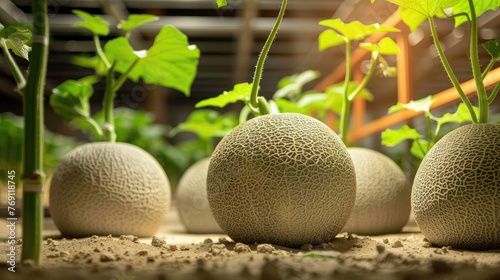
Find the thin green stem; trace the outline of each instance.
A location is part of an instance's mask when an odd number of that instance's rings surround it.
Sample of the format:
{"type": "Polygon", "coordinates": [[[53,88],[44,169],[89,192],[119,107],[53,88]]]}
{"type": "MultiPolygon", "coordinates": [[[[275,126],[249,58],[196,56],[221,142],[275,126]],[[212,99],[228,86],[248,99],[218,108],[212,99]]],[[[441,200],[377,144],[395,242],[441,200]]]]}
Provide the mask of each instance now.
{"type": "Polygon", "coordinates": [[[130,73],[135,67],[139,61],[141,59],[137,58],[136,59],[127,70],[126,72],[119,77],[116,81],[113,86],[113,91],[116,92],[118,91],[127,79],[130,73]]]}
{"type": "Polygon", "coordinates": [[[440,131],[441,125],[439,122],[436,126],[436,128],[433,136],[431,140],[432,140],[433,143],[436,143],[437,139],[438,136],[440,131]]]}
{"type": "Polygon", "coordinates": [[[90,117],[88,118],[86,118],[85,121],[87,121],[92,127],[97,134],[102,138],[103,134],[103,131],[99,124],[93,119],[90,117]]]}
{"type": "Polygon", "coordinates": [[[23,203],[22,220],[23,242],[21,258],[23,262],[29,260],[39,265],[42,246],[43,211],[42,204],[42,188],[45,181],[45,175],[43,171],[43,129],[44,117],[43,110],[44,106],[43,97],[46,69],[48,57],[48,44],[49,28],[47,10],[47,0],[32,0],[33,26],[33,41],[32,50],[30,56],[30,69],[24,94],[24,117],[23,166],[23,203]]]}
{"type": "Polygon", "coordinates": [[[484,80],[489,72],[490,72],[494,65],[497,61],[499,59],[491,59],[489,63],[485,69],[484,70],[481,77],[482,79],[483,80],[484,80]]]}
{"type": "Polygon", "coordinates": [[[351,102],[349,99],[348,88],[349,90],[349,84],[351,80],[352,73],[351,68],[351,40],[346,40],[345,50],[346,54],[345,59],[346,72],[345,76],[343,94],[343,98],[342,109],[340,119],[340,124],[339,133],[344,144],[347,144],[347,133],[349,121],[351,102]]]}
{"type": "Polygon", "coordinates": [[[447,74],[453,85],[459,94],[463,102],[466,106],[472,119],[473,123],[478,123],[477,117],[472,106],[472,105],[461,87],[459,82],[454,73],[445,55],[438,37],[436,28],[435,23],[433,17],[428,18],[430,24],[431,32],[432,36],[438,55],[447,74]]]}
{"type": "Polygon", "coordinates": [[[258,92],[264,66],[264,64],[272,44],[276,36],[284,16],[288,0],[283,0],[277,19],[275,23],[269,36],[268,37],[259,57],[254,75],[253,80],[252,90],[250,100],[250,105],[255,108],[259,108],[258,92]]]}
{"type": "Polygon", "coordinates": [[[116,142],[116,134],[114,126],[114,117],[113,112],[115,93],[113,86],[114,82],[114,71],[115,63],[113,63],[109,69],[106,74],[106,86],[104,100],[104,123],[103,128],[105,141],[112,142],[116,142]]]}
{"type": "Polygon", "coordinates": [[[498,82],[495,86],[493,90],[488,98],[488,103],[491,104],[495,99],[497,95],[500,90],[500,82],[498,82]]]}
{"type": "Polygon", "coordinates": [[[26,85],[26,81],[25,77],[10,52],[5,42],[5,40],[0,38],[0,46],[3,51],[11,72],[13,75],[17,85],[17,90],[21,95],[26,85]]]}
{"type": "Polygon", "coordinates": [[[99,37],[98,35],[94,35],[93,38],[97,53],[99,57],[103,62],[107,70],[108,68],[108,71],[111,67],[112,66],[106,57],[100,43],[99,37]]]}
{"type": "Polygon", "coordinates": [[[479,116],[478,123],[488,123],[489,108],[488,99],[482,77],[480,66],[478,48],[478,36],[477,19],[475,10],[473,0],[468,0],[471,16],[470,26],[471,31],[470,40],[470,58],[472,66],[472,70],[477,89],[478,100],[479,106],[479,116]]]}
{"type": "Polygon", "coordinates": [[[376,68],[376,63],[379,57],[379,52],[375,50],[372,54],[371,62],[369,68],[368,73],[364,76],[362,81],[361,82],[352,93],[348,97],[350,101],[353,101],[356,96],[365,88],[373,76],[374,73],[376,68]]]}

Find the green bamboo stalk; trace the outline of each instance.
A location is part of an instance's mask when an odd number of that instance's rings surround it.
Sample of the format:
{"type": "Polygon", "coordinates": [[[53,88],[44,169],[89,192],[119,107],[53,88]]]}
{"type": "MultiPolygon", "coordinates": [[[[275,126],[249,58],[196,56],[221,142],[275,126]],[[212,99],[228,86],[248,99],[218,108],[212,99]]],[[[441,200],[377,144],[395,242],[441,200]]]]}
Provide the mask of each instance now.
{"type": "Polygon", "coordinates": [[[32,0],[33,27],[34,29],[33,36],[33,43],[32,50],[30,54],[30,69],[24,94],[24,122],[23,161],[23,173],[22,177],[23,187],[23,202],[22,221],[23,241],[21,258],[23,262],[30,260],[39,265],[42,245],[43,210],[42,205],[42,189],[45,179],[45,175],[43,171],[43,125],[44,121],[43,108],[43,94],[48,56],[48,43],[49,29],[47,11],[47,0],[32,0]]]}

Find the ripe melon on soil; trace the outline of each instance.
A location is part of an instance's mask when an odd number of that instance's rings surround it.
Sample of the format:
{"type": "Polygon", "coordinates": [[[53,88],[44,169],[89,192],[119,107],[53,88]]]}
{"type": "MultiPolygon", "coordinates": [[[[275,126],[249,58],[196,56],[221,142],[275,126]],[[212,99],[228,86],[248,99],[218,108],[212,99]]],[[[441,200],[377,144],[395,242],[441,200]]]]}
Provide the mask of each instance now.
{"type": "Polygon", "coordinates": [[[117,143],[98,142],[83,145],[73,150],[60,162],[53,175],[50,190],[50,212],[55,224],[64,236],[77,237],[96,235],[134,235],[142,237],[152,236],[161,226],[165,220],[169,208],[171,195],[168,179],[163,169],[153,157],[143,150],[135,146],[124,143],[117,143]]]}
{"type": "Polygon", "coordinates": [[[418,169],[413,186],[412,201],[412,206],[415,219],[422,232],[430,242],[436,245],[467,249],[500,249],[500,124],[472,124],[458,128],[444,136],[427,154],[418,169]]]}
{"type": "Polygon", "coordinates": [[[254,118],[238,126],[222,139],[214,151],[209,167],[207,179],[207,192],[209,203],[215,218],[222,229],[236,242],[250,243],[261,242],[293,247],[309,243],[316,244],[330,241],[339,233],[346,223],[354,204],[356,187],[354,166],[345,146],[337,135],[329,128],[318,120],[301,114],[285,113],[267,115],[254,118]]]}
{"type": "Polygon", "coordinates": [[[348,151],[353,161],[356,173],[356,179],[357,185],[355,206],[349,219],[343,231],[364,235],[377,235],[400,232],[408,220],[410,212],[411,198],[411,188],[403,171],[387,156],[379,152],[364,148],[348,148],[348,151]]]}
{"type": "Polygon", "coordinates": [[[209,206],[206,188],[206,181],[210,158],[205,158],[192,165],[183,175],[177,187],[176,194],[176,204],[179,214],[181,222],[189,233],[224,233],[216,221],[209,206]]]}

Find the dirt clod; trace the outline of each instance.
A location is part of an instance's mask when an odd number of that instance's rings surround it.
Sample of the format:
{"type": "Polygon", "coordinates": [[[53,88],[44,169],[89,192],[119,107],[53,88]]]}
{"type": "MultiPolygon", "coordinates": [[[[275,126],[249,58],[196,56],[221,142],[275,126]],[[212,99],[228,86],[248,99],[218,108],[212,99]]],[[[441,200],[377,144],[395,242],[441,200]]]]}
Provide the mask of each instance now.
{"type": "Polygon", "coordinates": [[[265,253],[267,254],[272,253],[275,249],[272,245],[268,244],[261,244],[257,245],[257,252],[261,253],[265,253]]]}
{"type": "Polygon", "coordinates": [[[163,239],[161,239],[155,236],[152,237],[151,245],[155,247],[162,247],[162,245],[166,244],[166,241],[163,239]]]}
{"type": "Polygon", "coordinates": [[[251,252],[251,248],[247,245],[242,243],[236,243],[234,247],[234,251],[237,253],[249,253],[251,252]]]}
{"type": "Polygon", "coordinates": [[[404,246],[402,242],[399,240],[398,240],[394,242],[392,246],[394,248],[400,248],[404,246]]]}

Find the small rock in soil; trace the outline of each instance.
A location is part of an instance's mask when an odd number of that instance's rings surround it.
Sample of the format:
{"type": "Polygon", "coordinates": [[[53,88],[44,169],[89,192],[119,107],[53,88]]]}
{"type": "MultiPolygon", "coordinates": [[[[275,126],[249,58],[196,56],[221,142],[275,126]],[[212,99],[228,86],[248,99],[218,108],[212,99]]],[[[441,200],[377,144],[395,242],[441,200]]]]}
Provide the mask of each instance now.
{"type": "Polygon", "coordinates": [[[209,244],[213,243],[213,240],[209,238],[207,238],[202,242],[205,244],[209,244]]]}
{"type": "Polygon", "coordinates": [[[180,248],[181,251],[189,251],[189,247],[185,245],[182,245],[180,248]]]}
{"type": "Polygon", "coordinates": [[[103,262],[108,262],[115,261],[116,259],[114,255],[110,253],[106,252],[100,255],[100,261],[103,262]]]}
{"type": "Polygon", "coordinates": [[[209,252],[213,255],[220,255],[226,250],[226,246],[223,244],[212,244],[211,249],[210,247],[209,252]]]}
{"type": "Polygon", "coordinates": [[[389,244],[389,242],[387,238],[386,238],[384,239],[383,240],[384,245],[385,244],[389,244]]]}
{"type": "Polygon", "coordinates": [[[147,256],[148,255],[148,251],[146,250],[142,250],[138,252],[137,255],[142,256],[147,256]]]}
{"type": "Polygon", "coordinates": [[[261,244],[257,246],[257,252],[262,253],[272,253],[275,249],[272,245],[268,244],[261,244]]]}
{"type": "Polygon", "coordinates": [[[382,254],[385,250],[385,245],[381,243],[377,243],[376,248],[377,252],[380,254],[382,254]]]}
{"type": "Polygon", "coordinates": [[[155,247],[162,247],[162,245],[166,244],[166,241],[155,236],[152,237],[151,245],[155,247]]]}
{"type": "Polygon", "coordinates": [[[399,248],[403,247],[403,243],[399,240],[398,240],[394,242],[392,246],[394,248],[399,248]]]}
{"type": "Polygon", "coordinates": [[[168,247],[170,252],[171,251],[177,251],[178,249],[179,248],[175,245],[170,245],[168,247]]]}
{"type": "Polygon", "coordinates": [[[429,242],[424,242],[422,245],[422,247],[427,248],[431,248],[432,246],[433,245],[429,242]]]}
{"type": "Polygon", "coordinates": [[[247,245],[242,243],[236,243],[234,247],[234,251],[237,253],[249,253],[251,252],[251,248],[247,245]]]}

